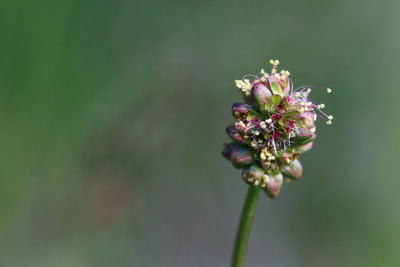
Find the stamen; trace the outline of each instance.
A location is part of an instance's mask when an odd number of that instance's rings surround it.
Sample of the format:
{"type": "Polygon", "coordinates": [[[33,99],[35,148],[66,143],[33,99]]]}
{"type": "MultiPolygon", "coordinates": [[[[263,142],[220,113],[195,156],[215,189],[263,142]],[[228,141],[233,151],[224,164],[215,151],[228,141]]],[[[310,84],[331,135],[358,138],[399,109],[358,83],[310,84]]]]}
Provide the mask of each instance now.
{"type": "Polygon", "coordinates": [[[296,91],[301,90],[298,92],[303,92],[303,91],[308,89],[308,88],[312,89],[310,88],[318,88],[327,90],[329,88],[324,86],[320,86],[304,85],[306,86],[301,86],[294,89],[294,91],[296,91]]]}
{"type": "Polygon", "coordinates": [[[327,118],[329,119],[329,116],[321,110],[322,109],[317,108],[321,113],[322,114],[327,118]]]}
{"type": "Polygon", "coordinates": [[[272,138],[272,142],[275,154],[277,155],[277,151],[275,143],[274,138],[272,138]]]}
{"type": "Polygon", "coordinates": [[[236,80],[234,81],[236,86],[240,89],[244,86],[244,82],[241,80],[236,80]]]}

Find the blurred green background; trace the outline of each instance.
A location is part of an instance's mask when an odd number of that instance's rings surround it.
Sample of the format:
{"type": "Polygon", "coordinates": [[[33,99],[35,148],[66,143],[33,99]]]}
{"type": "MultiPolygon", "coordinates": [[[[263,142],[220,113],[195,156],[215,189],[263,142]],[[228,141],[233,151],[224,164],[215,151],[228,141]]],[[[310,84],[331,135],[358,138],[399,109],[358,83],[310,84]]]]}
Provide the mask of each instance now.
{"type": "Polygon", "coordinates": [[[246,266],[400,266],[400,206],[398,159],[400,129],[398,116],[400,44],[400,1],[325,1],[149,1],[105,0],[17,1],[6,0],[0,2],[0,156],[0,266],[48,267],[155,266],[228,266],[235,233],[246,190],[238,171],[219,155],[223,143],[228,141],[223,128],[232,122],[229,106],[240,98],[232,81],[247,73],[256,73],[271,58],[279,58],[282,67],[289,70],[296,85],[322,84],[335,89],[332,95],[314,91],[314,100],[325,103],[335,118],[333,126],[319,125],[319,137],[313,150],[302,157],[306,175],[301,182],[285,184],[277,201],[262,196],[258,206],[246,266]]]}

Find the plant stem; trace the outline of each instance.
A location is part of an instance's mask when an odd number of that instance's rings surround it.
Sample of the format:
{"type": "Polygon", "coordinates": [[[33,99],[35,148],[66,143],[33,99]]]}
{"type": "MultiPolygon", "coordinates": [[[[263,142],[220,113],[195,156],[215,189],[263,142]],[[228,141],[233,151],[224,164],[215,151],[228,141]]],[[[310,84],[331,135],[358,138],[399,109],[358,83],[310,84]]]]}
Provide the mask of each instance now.
{"type": "Polygon", "coordinates": [[[250,185],[247,194],[245,202],[243,208],[240,221],[239,226],[236,237],[235,245],[232,260],[232,267],[243,267],[246,255],[247,247],[247,243],[253,219],[258,198],[260,191],[260,187],[258,186],[250,185]]]}

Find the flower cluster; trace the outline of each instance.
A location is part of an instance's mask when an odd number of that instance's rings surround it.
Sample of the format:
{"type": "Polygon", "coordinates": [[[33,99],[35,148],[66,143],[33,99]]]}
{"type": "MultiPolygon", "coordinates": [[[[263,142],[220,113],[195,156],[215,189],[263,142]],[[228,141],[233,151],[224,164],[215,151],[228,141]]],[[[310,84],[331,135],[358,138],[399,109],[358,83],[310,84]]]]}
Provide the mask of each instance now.
{"type": "Polygon", "coordinates": [[[316,136],[316,129],[315,122],[319,116],[326,119],[326,124],[332,124],[333,116],[323,112],[324,104],[315,104],[308,98],[313,88],[323,88],[329,93],[333,92],[330,88],[315,86],[303,86],[293,89],[293,81],[289,78],[290,72],[283,70],[278,72],[277,68],[279,60],[269,60],[272,67],[271,73],[266,73],[263,68],[258,75],[246,74],[242,80],[235,81],[245,103],[233,103],[232,112],[236,122],[226,128],[227,134],[233,141],[225,145],[222,155],[233,163],[235,167],[242,168],[242,176],[245,182],[257,186],[261,186],[272,199],[277,196],[284,181],[297,180],[302,177],[302,166],[298,159],[300,155],[310,149],[316,136]]]}

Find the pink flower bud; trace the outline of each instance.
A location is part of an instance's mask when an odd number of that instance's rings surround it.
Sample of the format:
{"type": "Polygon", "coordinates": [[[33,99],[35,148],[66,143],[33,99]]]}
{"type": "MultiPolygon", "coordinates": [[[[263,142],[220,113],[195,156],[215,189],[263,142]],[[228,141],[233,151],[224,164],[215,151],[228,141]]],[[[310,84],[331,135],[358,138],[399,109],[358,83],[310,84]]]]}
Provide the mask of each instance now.
{"type": "Polygon", "coordinates": [[[295,180],[297,180],[301,178],[303,174],[303,169],[301,164],[299,160],[295,159],[291,164],[284,167],[282,172],[285,177],[295,180]]]}
{"type": "Polygon", "coordinates": [[[234,125],[231,125],[226,128],[226,132],[231,139],[238,142],[239,143],[245,144],[246,143],[245,140],[241,134],[236,128],[234,125]]]}
{"type": "Polygon", "coordinates": [[[249,165],[255,161],[252,150],[249,147],[238,144],[234,142],[225,145],[224,150],[223,148],[222,154],[226,159],[230,160],[235,167],[243,167],[249,165]]]}
{"type": "Polygon", "coordinates": [[[269,175],[269,180],[266,187],[265,186],[264,190],[270,198],[276,198],[278,195],[283,184],[283,177],[281,173],[273,175],[269,175]]]}

